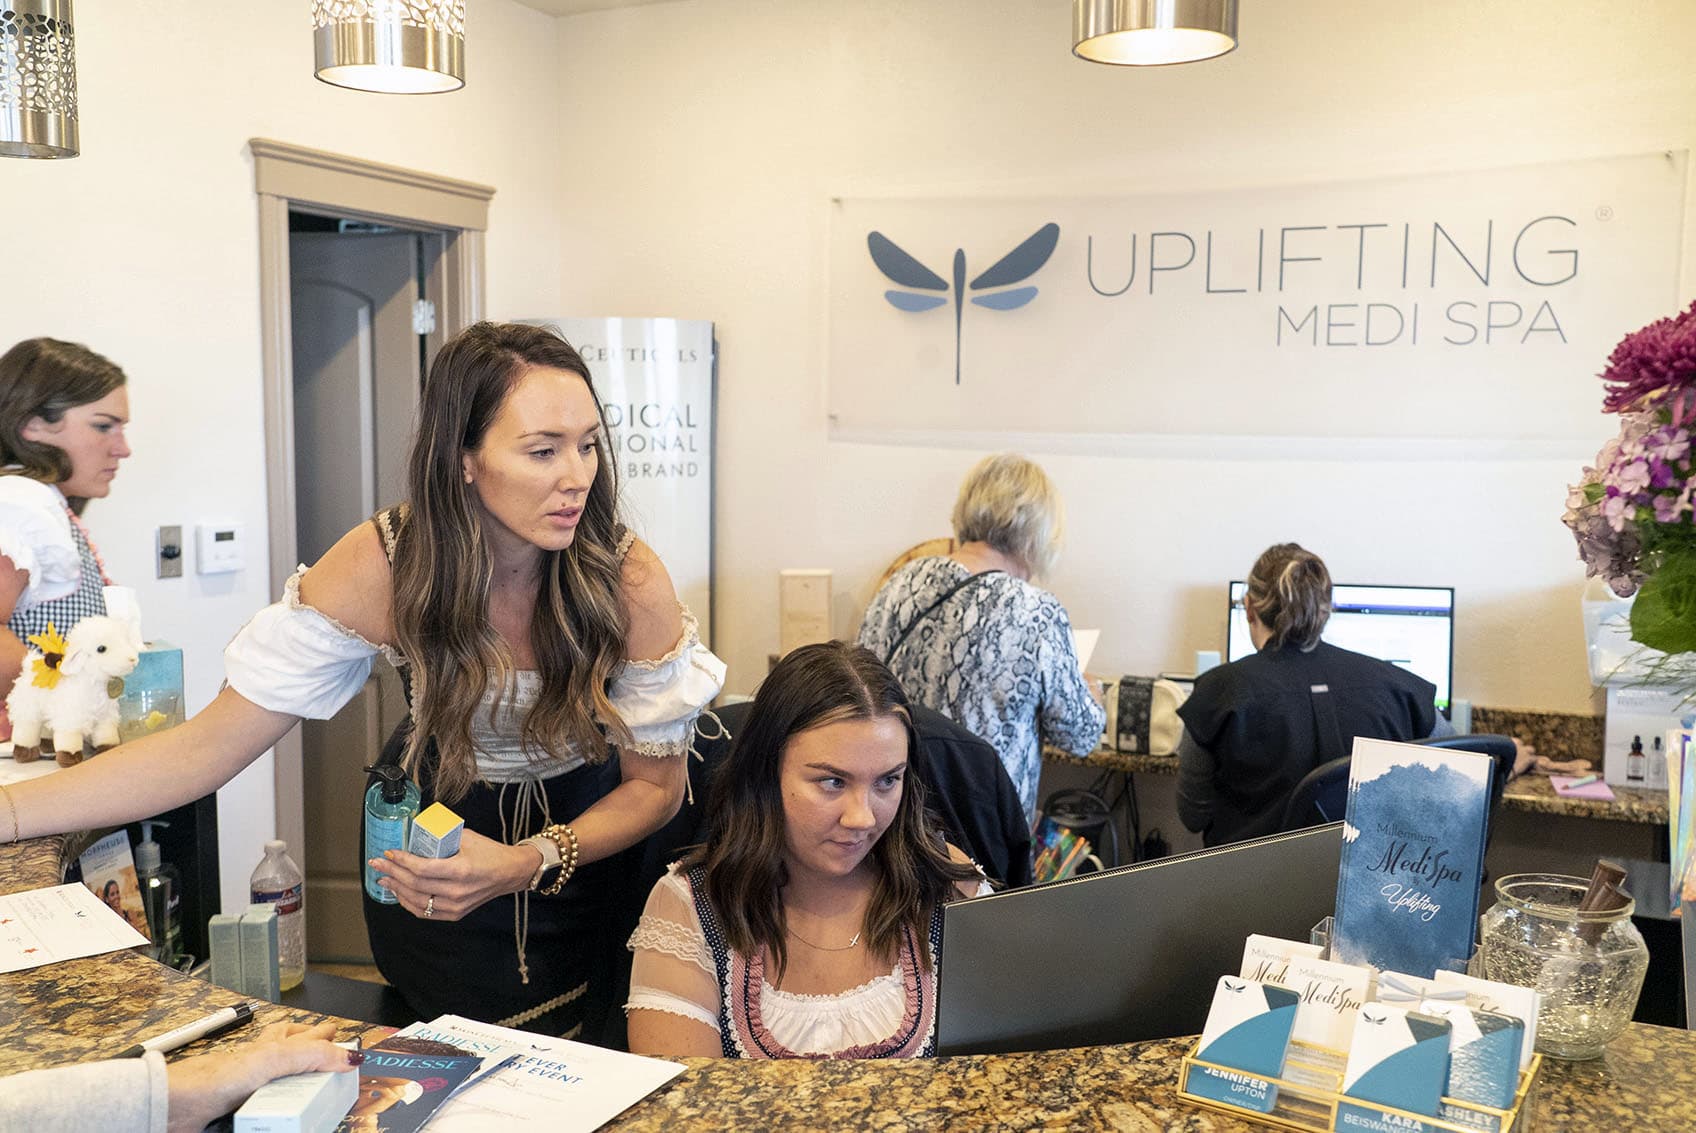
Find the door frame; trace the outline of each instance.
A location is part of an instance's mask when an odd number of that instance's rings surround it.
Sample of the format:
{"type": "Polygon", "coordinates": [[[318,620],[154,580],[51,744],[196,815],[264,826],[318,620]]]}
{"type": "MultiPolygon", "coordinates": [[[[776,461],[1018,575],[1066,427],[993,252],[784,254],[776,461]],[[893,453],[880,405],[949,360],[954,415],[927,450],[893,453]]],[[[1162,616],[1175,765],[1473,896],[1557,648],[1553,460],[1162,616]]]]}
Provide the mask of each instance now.
{"type": "MultiPolygon", "coordinates": [[[[440,235],[443,249],[426,279],[425,293],[436,309],[436,329],[427,335],[427,354],[432,357],[447,339],[483,317],[485,279],[484,246],[493,187],[262,138],[250,139],[258,207],[262,353],[269,558],[268,594],[277,595],[297,563],[292,338],[288,220],[290,209],[392,225],[440,235]]],[[[276,835],[298,849],[305,839],[302,747],[299,729],[293,729],[273,747],[276,835]]]]}

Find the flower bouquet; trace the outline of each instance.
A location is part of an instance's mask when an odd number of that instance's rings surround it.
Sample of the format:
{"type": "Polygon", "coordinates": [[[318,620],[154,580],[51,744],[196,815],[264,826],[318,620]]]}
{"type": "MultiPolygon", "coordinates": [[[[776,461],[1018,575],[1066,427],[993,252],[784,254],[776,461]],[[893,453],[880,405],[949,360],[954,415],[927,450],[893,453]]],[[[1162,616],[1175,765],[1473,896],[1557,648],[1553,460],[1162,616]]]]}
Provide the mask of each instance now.
{"type": "Polygon", "coordinates": [[[1573,531],[1588,574],[1603,579],[1618,597],[1635,597],[1630,613],[1630,637],[1637,643],[1669,655],[1652,665],[1654,682],[1689,685],[1696,674],[1696,395],[1696,305],[1679,315],[1655,322],[1625,337],[1613,351],[1600,378],[1607,384],[1603,410],[1620,414],[1621,427],[1569,492],[1563,521],[1573,531]]]}

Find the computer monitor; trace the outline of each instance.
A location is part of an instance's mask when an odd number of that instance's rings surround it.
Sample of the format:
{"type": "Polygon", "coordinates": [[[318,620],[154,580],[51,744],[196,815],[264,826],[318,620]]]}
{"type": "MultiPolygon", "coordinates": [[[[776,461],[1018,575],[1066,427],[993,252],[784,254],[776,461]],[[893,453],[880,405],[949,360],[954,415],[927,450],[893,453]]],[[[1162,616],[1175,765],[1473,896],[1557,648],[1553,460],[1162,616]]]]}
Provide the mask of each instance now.
{"type": "Polygon", "coordinates": [[[1333,912],[1343,825],[1337,823],[1150,861],[1042,885],[1009,890],[944,906],[938,1011],[938,1054],[995,1053],[1081,1047],[1196,1034],[1202,1030],[1219,976],[1239,974],[1244,941],[1252,933],[1306,941],[1313,926],[1333,912]]]}
{"type": "MultiPolygon", "coordinates": [[[[1450,706],[1452,679],[1454,588],[1333,584],[1332,613],[1321,638],[1337,647],[1388,661],[1431,682],[1436,688],[1435,703],[1446,716],[1450,706]]],[[[1226,658],[1234,662],[1255,652],[1243,606],[1247,582],[1234,581],[1230,584],[1226,658]]]]}

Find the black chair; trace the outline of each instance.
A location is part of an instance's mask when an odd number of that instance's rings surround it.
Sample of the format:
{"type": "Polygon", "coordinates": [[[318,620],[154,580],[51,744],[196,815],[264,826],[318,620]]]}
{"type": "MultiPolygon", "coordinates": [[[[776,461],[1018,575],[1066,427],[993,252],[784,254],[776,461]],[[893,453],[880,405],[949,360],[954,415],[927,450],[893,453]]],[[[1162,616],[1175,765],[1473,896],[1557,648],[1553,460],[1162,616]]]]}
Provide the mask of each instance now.
{"type": "MultiPolygon", "coordinates": [[[[1340,820],[1345,817],[1350,759],[1346,757],[1317,766],[1298,783],[1286,805],[1281,830],[1289,831],[1340,820]]],[[[1416,742],[1429,746],[1473,752],[1490,756],[1494,766],[1486,818],[1486,846],[1489,841],[1491,820],[1501,800],[1505,784],[1511,776],[1516,756],[1516,748],[1511,737],[1494,734],[1469,734],[1438,737],[1416,742]]]]}

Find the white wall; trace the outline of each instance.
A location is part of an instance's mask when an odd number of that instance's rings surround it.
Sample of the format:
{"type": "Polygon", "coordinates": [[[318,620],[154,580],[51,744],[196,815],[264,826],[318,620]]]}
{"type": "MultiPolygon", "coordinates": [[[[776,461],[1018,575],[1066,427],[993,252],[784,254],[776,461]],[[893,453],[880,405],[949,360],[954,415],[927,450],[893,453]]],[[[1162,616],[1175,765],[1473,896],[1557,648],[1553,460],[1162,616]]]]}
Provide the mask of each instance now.
{"type": "MultiPolygon", "coordinates": [[[[82,156],[72,161],[0,161],[0,344],[43,333],[86,343],[120,363],[129,374],[135,456],[123,467],[110,500],[92,504],[86,516],[114,579],[139,588],[148,633],[184,646],[190,709],[205,705],[222,683],[222,647],[249,615],[270,600],[259,334],[257,219],[248,138],[267,137],[494,185],[487,248],[488,301],[495,310],[553,310],[559,305],[560,204],[555,187],[563,149],[547,125],[560,102],[552,19],[504,0],[481,0],[470,7],[467,89],[449,96],[405,98],[342,91],[312,79],[312,32],[304,0],[254,0],[218,5],[216,18],[191,19],[176,8],[118,0],[84,0],[76,6],[82,156]],[[230,575],[154,580],[152,552],[157,524],[242,520],[250,537],[246,571],[230,575]]],[[[268,754],[220,792],[223,900],[245,905],[247,879],[274,827],[272,767],[268,754]]]]}
{"type": "MultiPolygon", "coordinates": [[[[785,566],[830,566],[837,573],[836,632],[850,636],[882,566],[904,546],[945,532],[955,485],[980,452],[831,442],[825,420],[827,208],[832,196],[1097,194],[1211,189],[1465,169],[1696,146],[1696,76],[1686,46],[1696,38],[1696,5],[1680,0],[1620,4],[1453,0],[1399,6],[1328,0],[1244,4],[1239,51],[1204,65],[1138,71],[1087,64],[1069,56],[1069,6],[1057,0],[690,0],[561,19],[562,125],[569,167],[556,196],[563,224],[563,312],[713,318],[721,341],[716,649],[730,662],[732,690],[751,690],[777,640],[776,573],[785,566]]],[[[1068,501],[1069,550],[1052,583],[1079,624],[1104,627],[1095,668],[1136,674],[1189,666],[1194,650],[1222,644],[1225,580],[1242,576],[1267,543],[1293,538],[1322,553],[1338,579],[1455,585],[1459,591],[1456,694],[1486,705],[1590,711],[1577,602],[1583,574],[1560,518],[1565,490],[1595,446],[1558,458],[1378,462],[1228,458],[1221,444],[1184,460],[1038,454],[1068,501]]],[[[1696,225],[1685,224],[1682,296],[1690,296],[1696,225]]],[[[1205,373],[1171,397],[1207,397],[1205,373]]]]}

